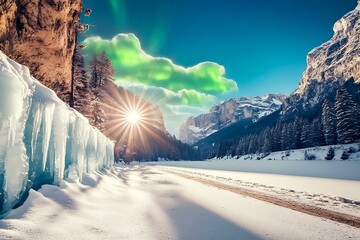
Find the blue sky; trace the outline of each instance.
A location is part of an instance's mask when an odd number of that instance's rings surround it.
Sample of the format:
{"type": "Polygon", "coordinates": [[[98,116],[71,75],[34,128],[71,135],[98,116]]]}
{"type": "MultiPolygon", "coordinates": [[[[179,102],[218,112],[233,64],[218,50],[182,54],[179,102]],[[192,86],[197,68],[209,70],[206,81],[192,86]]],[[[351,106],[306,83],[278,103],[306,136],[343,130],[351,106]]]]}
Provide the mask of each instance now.
{"type": "MultiPolygon", "coordinates": [[[[357,0],[255,0],[249,1],[237,0],[115,0],[84,0],[84,7],[89,7],[93,9],[91,17],[82,20],[92,24],[91,30],[81,38],[99,36],[102,40],[111,39],[119,33],[133,33],[141,44],[141,50],[154,57],[164,57],[171,60],[175,64],[185,68],[194,66],[200,63],[210,61],[224,67],[225,73],[219,77],[235,81],[238,89],[219,92],[203,92],[199,89],[194,89],[202,94],[210,94],[218,100],[229,97],[252,96],[263,95],[267,93],[284,93],[289,94],[296,89],[298,83],[306,66],[306,55],[310,50],[331,38],[333,24],[345,14],[355,8],[357,0]]],[[[180,106],[176,105],[177,109],[183,108],[188,110],[181,119],[185,119],[189,115],[206,111],[204,105],[201,112],[199,106],[190,111],[187,105],[180,106]]],[[[178,123],[173,122],[170,128],[174,129],[178,123]]],[[[154,87],[164,87],[162,84],[154,87]]],[[[148,85],[152,87],[151,80],[148,85]]]]}

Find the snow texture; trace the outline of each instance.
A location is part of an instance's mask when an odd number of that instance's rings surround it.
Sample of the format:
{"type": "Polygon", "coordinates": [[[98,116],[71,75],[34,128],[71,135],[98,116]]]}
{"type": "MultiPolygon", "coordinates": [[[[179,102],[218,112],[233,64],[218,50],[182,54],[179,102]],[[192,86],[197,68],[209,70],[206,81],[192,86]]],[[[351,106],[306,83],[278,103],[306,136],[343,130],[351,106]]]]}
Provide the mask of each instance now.
{"type": "Polygon", "coordinates": [[[38,188],[44,183],[49,183],[59,184],[61,180],[65,178],[71,165],[75,170],[81,182],[84,174],[107,166],[111,166],[113,162],[113,152],[114,144],[97,130],[90,126],[87,119],[60,100],[53,91],[44,86],[31,76],[28,68],[13,61],[0,51],[0,169],[0,208],[4,213],[16,205],[30,188],[38,188]]]}
{"type": "Polygon", "coordinates": [[[302,176],[328,178],[360,181],[360,176],[359,172],[360,166],[360,144],[354,142],[353,144],[325,146],[302,149],[274,152],[266,156],[262,156],[262,154],[254,154],[244,155],[240,157],[235,157],[227,156],[220,159],[216,158],[205,161],[194,161],[160,162],[156,164],[171,166],[197,168],[222,170],[231,171],[264,173],[302,176]],[[331,160],[324,160],[330,148],[333,148],[335,157],[331,160]],[[348,160],[341,160],[344,151],[349,152],[348,160]],[[314,156],[314,160],[306,160],[306,156],[314,156]]]}
{"type": "MultiPolygon", "coordinates": [[[[260,192],[286,200],[289,200],[309,205],[352,215],[360,217],[360,181],[347,180],[313,177],[293,176],[269,173],[265,174],[254,172],[249,172],[227,171],[195,168],[191,168],[191,163],[186,167],[182,168],[178,167],[174,168],[178,172],[222,183],[231,186],[244,188],[260,192]]],[[[176,166],[176,162],[174,166],[172,163],[172,167],[176,166]]],[[[306,165],[306,162],[301,163],[306,165]]],[[[207,164],[205,161],[203,165],[207,164]]],[[[306,168],[302,168],[302,171],[306,168]]]]}
{"type": "MultiPolygon", "coordinates": [[[[85,176],[86,183],[62,181],[60,187],[45,185],[38,191],[30,190],[30,196],[22,206],[10,212],[6,218],[0,221],[0,235],[2,239],[50,239],[54,240],[61,239],[144,239],[148,240],[155,239],[195,239],[199,240],[226,239],[360,239],[360,233],[357,228],[301,213],[285,208],[239,195],[194,181],[177,176],[165,171],[169,169],[175,171],[180,168],[172,167],[135,165],[123,166],[115,166],[108,171],[91,173],[85,176]]],[[[322,193],[322,184],[327,186],[331,194],[341,194],[341,187],[347,184],[336,180],[260,174],[242,177],[242,173],[222,171],[214,172],[206,171],[210,175],[215,177],[220,176],[257,183],[271,184],[277,187],[284,187],[299,191],[307,191],[312,194],[322,193]],[[341,185],[331,188],[337,181],[341,185]]],[[[351,189],[355,184],[346,190],[355,194],[356,189],[351,189]]],[[[207,166],[208,162],[202,162],[203,166],[207,166]]]]}

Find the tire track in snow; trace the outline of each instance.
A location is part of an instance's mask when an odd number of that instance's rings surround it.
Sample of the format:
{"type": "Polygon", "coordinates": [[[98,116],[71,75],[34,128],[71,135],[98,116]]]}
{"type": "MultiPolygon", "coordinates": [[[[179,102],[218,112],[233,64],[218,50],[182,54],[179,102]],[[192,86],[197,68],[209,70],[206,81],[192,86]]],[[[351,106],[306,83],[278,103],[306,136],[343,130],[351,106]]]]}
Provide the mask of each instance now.
{"type": "Polygon", "coordinates": [[[360,228],[360,218],[358,217],[343,213],[341,213],[322,208],[301,203],[294,201],[281,199],[281,198],[264,193],[259,192],[239,187],[232,186],[213,180],[208,179],[177,171],[169,170],[163,170],[167,172],[186,179],[192,180],[214,187],[232,192],[241,195],[253,198],[262,201],[267,202],[279,206],[310,215],[322,218],[327,219],[358,228],[360,228]]]}

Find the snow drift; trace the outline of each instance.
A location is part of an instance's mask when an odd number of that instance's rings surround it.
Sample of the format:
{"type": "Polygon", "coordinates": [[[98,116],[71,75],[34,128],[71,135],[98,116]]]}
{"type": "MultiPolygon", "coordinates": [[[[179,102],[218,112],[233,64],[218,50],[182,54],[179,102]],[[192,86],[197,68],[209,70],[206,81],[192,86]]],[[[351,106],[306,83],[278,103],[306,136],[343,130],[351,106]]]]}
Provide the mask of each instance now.
{"type": "Polygon", "coordinates": [[[94,170],[100,169],[106,166],[111,166],[113,162],[113,152],[114,144],[96,129],[90,126],[87,119],[60,100],[53,91],[44,86],[31,76],[28,68],[13,61],[0,51],[0,183],[0,212],[6,212],[20,202],[25,193],[31,188],[38,188],[45,183],[59,184],[62,179],[75,174],[82,180],[83,175],[94,170]]]}

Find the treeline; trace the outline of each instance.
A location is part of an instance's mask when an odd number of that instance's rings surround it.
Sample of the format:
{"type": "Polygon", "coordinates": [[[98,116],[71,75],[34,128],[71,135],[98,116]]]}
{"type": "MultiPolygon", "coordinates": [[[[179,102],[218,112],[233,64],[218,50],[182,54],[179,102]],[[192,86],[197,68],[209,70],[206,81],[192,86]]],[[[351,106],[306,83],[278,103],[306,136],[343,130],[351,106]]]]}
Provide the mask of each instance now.
{"type": "Polygon", "coordinates": [[[179,140],[174,136],[169,135],[168,133],[164,133],[159,131],[157,136],[163,139],[160,141],[150,141],[150,148],[146,155],[137,157],[139,161],[157,161],[160,159],[175,160],[199,160],[200,156],[199,151],[188,145],[184,143],[179,140]]]}
{"type": "Polygon", "coordinates": [[[151,161],[157,161],[162,159],[167,160],[200,160],[200,152],[187,144],[183,143],[174,136],[172,136],[167,133],[160,130],[153,129],[152,134],[145,136],[146,145],[142,145],[141,143],[136,144],[129,148],[129,147],[124,145],[119,148],[115,150],[115,161],[138,161],[142,162],[151,161]]]}
{"type": "Polygon", "coordinates": [[[100,96],[104,82],[107,80],[112,80],[115,71],[110,60],[108,58],[105,51],[100,54],[93,54],[89,63],[89,71],[86,67],[84,58],[77,47],[75,50],[73,60],[73,71],[72,84],[69,105],[87,117],[91,125],[97,128],[101,131],[104,131],[104,123],[106,120],[106,115],[101,103],[100,96]]]}
{"type": "Polygon", "coordinates": [[[336,96],[334,100],[326,99],[323,103],[320,112],[316,113],[311,117],[296,116],[290,121],[279,120],[273,125],[244,135],[235,141],[226,142],[222,141],[209,153],[209,157],[220,157],[230,155],[260,154],[265,157],[272,152],[326,145],[341,144],[346,144],[351,143],[360,138],[360,107],[353,99],[351,94],[343,87],[339,87],[336,92],[336,96]]]}

